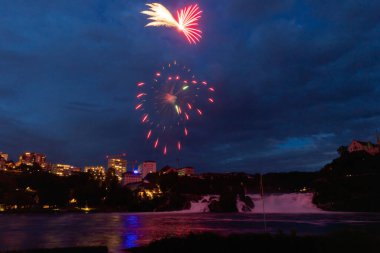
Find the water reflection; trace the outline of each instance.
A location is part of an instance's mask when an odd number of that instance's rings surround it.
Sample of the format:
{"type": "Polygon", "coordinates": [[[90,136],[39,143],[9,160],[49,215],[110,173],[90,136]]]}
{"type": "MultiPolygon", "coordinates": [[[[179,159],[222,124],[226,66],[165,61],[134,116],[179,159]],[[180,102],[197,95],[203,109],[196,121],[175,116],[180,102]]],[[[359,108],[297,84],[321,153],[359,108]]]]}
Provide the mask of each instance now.
{"type": "MultiPolygon", "coordinates": [[[[108,246],[110,253],[122,252],[122,249],[140,246],[169,235],[183,235],[193,232],[215,232],[221,234],[256,232],[263,232],[263,222],[262,215],[254,214],[190,214],[168,213],[160,214],[156,213],[148,214],[102,213],[97,214],[76,214],[54,215],[0,215],[0,252],[6,250],[18,250],[36,248],[69,247],[76,246],[96,246],[103,245],[108,246]]],[[[267,221],[268,231],[276,232],[281,229],[288,234],[293,228],[300,234],[327,233],[337,228],[356,227],[367,229],[380,233],[380,214],[356,214],[327,213],[323,214],[267,214],[267,221]]]]}
{"type": "MultiPolygon", "coordinates": [[[[124,248],[128,248],[137,247],[138,245],[138,240],[139,238],[138,231],[141,231],[141,225],[140,221],[139,216],[135,215],[129,215],[124,217],[124,226],[126,229],[123,240],[123,244],[124,248]]],[[[143,234],[140,234],[141,237],[143,237],[143,234]]]]}
{"type": "Polygon", "coordinates": [[[131,248],[139,246],[138,245],[137,240],[138,242],[138,238],[137,234],[131,233],[127,233],[124,238],[123,247],[126,249],[131,248]]]}

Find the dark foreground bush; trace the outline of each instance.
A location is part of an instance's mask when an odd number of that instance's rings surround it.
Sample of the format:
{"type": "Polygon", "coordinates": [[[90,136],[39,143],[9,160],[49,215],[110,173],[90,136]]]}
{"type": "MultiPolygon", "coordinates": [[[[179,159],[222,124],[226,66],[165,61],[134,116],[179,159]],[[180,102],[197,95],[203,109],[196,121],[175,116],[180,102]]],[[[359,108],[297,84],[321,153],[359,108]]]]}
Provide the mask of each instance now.
{"type": "Polygon", "coordinates": [[[380,249],[380,237],[367,233],[347,231],[324,236],[301,236],[278,234],[279,235],[261,234],[249,234],[233,235],[226,237],[213,234],[190,234],[189,236],[181,238],[167,238],[153,242],[147,246],[138,248],[129,249],[129,252],[140,253],[156,253],[160,252],[171,253],[218,252],[227,252],[236,253],[245,252],[250,253],[254,252],[277,253],[335,253],[339,252],[348,253],[378,253],[380,249]]]}
{"type": "Polygon", "coordinates": [[[108,248],[104,246],[100,246],[98,247],[75,247],[65,248],[45,249],[23,250],[19,251],[9,251],[6,253],[108,253],[108,248]]]}

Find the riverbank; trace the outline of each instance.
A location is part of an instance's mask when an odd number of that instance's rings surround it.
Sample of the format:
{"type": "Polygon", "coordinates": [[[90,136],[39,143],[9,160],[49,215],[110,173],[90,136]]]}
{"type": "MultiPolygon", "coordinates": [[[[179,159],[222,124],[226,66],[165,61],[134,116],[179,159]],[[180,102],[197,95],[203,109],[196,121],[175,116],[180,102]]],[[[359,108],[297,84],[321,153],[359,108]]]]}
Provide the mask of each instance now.
{"type": "Polygon", "coordinates": [[[261,186],[263,182],[265,196],[269,196],[265,201],[265,211],[283,213],[294,212],[303,212],[307,213],[323,211],[354,212],[380,212],[380,197],[378,183],[380,179],[380,155],[372,156],[364,152],[342,153],[340,157],[331,162],[318,172],[269,173],[264,175],[241,173],[205,173],[194,176],[180,176],[176,173],[150,173],[144,181],[133,185],[122,185],[112,173],[108,173],[105,180],[99,180],[86,173],[80,173],[66,177],[61,177],[45,171],[35,170],[29,170],[23,171],[20,167],[20,172],[0,171],[0,213],[55,213],[78,212],[156,212],[181,211],[185,210],[220,213],[229,212],[261,212],[262,208],[261,186]]]}
{"type": "Polygon", "coordinates": [[[380,235],[361,231],[344,231],[327,235],[319,236],[298,236],[294,233],[290,235],[279,233],[275,235],[269,234],[244,234],[225,236],[210,233],[196,234],[191,234],[185,237],[170,237],[153,242],[146,246],[128,249],[124,252],[143,253],[155,253],[159,252],[172,253],[214,252],[249,253],[256,251],[270,253],[293,253],[297,252],[308,253],[334,253],[338,252],[351,253],[355,253],[359,252],[364,253],[374,253],[379,251],[380,245],[380,235]]]}
{"type": "MultiPolygon", "coordinates": [[[[265,202],[265,211],[268,213],[319,213],[324,212],[317,208],[312,202],[313,194],[311,193],[289,193],[285,194],[269,194],[264,196],[265,202]]],[[[142,212],[132,212],[125,208],[110,207],[104,206],[99,206],[97,207],[62,207],[40,208],[32,208],[28,209],[24,208],[12,209],[0,211],[0,214],[10,213],[11,214],[45,214],[84,213],[138,213],[142,212]]],[[[188,204],[184,205],[184,209],[147,211],[148,213],[152,212],[157,213],[171,211],[189,213],[222,213],[220,201],[220,197],[217,195],[204,195],[193,199],[189,198],[187,200],[188,204]]],[[[243,202],[238,196],[237,196],[229,201],[231,205],[224,205],[227,207],[232,207],[235,209],[230,208],[229,212],[233,211],[237,213],[262,213],[264,200],[262,196],[257,194],[246,194],[243,202]]]]}

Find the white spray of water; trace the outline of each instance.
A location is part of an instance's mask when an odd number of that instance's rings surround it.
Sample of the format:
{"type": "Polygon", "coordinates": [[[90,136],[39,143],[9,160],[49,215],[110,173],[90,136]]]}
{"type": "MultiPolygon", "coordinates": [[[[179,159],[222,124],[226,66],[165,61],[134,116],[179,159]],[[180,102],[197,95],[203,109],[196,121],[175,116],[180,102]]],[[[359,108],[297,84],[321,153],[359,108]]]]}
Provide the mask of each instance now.
{"type": "Polygon", "coordinates": [[[215,195],[205,195],[207,196],[203,196],[200,201],[195,202],[191,202],[191,206],[190,209],[186,210],[184,210],[185,212],[196,213],[209,212],[209,210],[208,205],[212,202],[210,201],[217,200],[217,201],[219,200],[219,196],[215,195]]]}
{"type": "MultiPolygon", "coordinates": [[[[320,213],[324,211],[318,209],[312,202],[313,193],[291,193],[289,194],[279,194],[265,195],[264,199],[265,209],[265,213],[320,213]]],[[[212,200],[217,200],[220,198],[217,196],[213,196],[207,195],[202,197],[202,199],[196,202],[191,202],[191,208],[182,212],[195,213],[209,212],[208,206],[212,200]]],[[[263,201],[260,195],[256,194],[251,195],[247,195],[251,198],[255,205],[253,209],[249,211],[249,208],[247,208],[246,204],[238,199],[237,202],[237,208],[239,212],[252,213],[262,213],[263,211],[262,205],[263,201]]]]}
{"type": "MultiPolygon", "coordinates": [[[[316,207],[312,202],[313,194],[311,193],[291,193],[287,194],[280,194],[264,195],[264,205],[266,213],[319,213],[323,211],[316,207]]],[[[253,201],[255,205],[254,209],[251,211],[254,213],[263,213],[263,198],[259,195],[248,195],[253,201]]]]}

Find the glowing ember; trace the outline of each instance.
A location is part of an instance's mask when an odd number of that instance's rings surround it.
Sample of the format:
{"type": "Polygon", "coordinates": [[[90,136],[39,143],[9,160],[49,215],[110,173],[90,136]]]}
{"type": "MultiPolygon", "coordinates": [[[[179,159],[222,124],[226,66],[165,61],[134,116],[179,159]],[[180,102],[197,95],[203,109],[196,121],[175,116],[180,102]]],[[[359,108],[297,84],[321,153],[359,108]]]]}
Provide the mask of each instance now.
{"type": "Polygon", "coordinates": [[[174,104],[176,103],[177,97],[174,95],[167,93],[165,96],[165,101],[166,99],[167,103],[174,104]]]}

